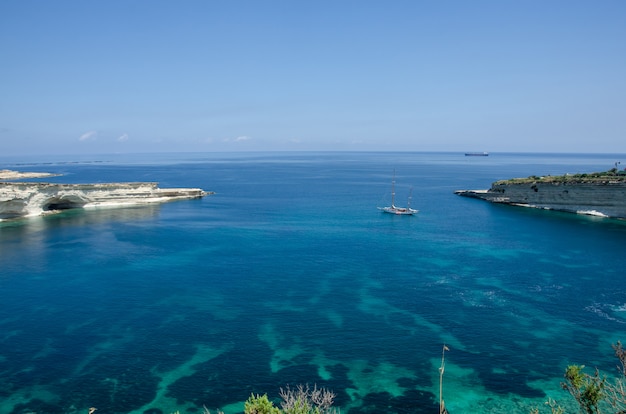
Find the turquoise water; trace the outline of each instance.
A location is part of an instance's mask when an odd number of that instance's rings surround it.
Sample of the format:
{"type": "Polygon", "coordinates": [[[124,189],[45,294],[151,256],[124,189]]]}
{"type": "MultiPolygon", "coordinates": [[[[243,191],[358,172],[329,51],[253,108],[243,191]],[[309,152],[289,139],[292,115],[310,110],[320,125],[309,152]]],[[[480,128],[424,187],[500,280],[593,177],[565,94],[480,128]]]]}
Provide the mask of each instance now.
{"type": "Polygon", "coordinates": [[[92,405],[104,413],[190,412],[203,406],[231,413],[243,412],[243,403],[253,392],[278,397],[280,387],[307,383],[330,388],[337,394],[336,405],[345,413],[437,413],[441,348],[447,344],[444,396],[450,413],[527,412],[550,397],[568,402],[559,385],[566,364],[581,363],[614,373],[611,343],[626,339],[625,222],[498,205],[455,196],[453,190],[488,188],[491,182],[503,178],[609,170],[624,155],[492,154],[488,157],[465,157],[460,153],[254,153],[250,154],[178,154],[42,158],[34,159],[0,158],[0,168],[64,173],[44,181],[79,183],[119,181],[157,181],[161,187],[200,187],[217,193],[203,199],[134,208],[81,211],[0,224],[0,413],[83,413],[92,405]],[[397,203],[404,206],[411,186],[416,217],[382,215],[375,207],[387,204],[395,168],[397,203]]]}

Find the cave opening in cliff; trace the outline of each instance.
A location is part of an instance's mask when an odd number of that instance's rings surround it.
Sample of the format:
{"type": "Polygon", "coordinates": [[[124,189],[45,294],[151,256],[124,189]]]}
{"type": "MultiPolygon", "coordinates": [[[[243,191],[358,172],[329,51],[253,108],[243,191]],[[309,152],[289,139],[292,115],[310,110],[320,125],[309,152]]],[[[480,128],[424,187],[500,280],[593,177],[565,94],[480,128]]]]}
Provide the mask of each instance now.
{"type": "Polygon", "coordinates": [[[79,197],[56,197],[50,199],[44,204],[43,209],[45,211],[66,210],[70,209],[83,208],[87,202],[79,197]]]}

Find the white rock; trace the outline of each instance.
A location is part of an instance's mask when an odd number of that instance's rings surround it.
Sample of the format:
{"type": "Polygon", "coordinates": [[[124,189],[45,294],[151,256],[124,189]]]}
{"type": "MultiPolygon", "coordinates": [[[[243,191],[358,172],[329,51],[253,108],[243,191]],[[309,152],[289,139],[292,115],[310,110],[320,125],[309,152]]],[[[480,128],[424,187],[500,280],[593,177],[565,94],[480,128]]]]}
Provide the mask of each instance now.
{"type": "Polygon", "coordinates": [[[198,198],[210,194],[198,188],[179,188],[161,189],[157,187],[157,183],[148,183],[144,182],[130,183],[84,184],[61,184],[22,182],[0,182],[0,220],[6,219],[41,215],[47,212],[75,208],[83,208],[123,206],[151,203],[158,203],[176,200],[198,198]]]}

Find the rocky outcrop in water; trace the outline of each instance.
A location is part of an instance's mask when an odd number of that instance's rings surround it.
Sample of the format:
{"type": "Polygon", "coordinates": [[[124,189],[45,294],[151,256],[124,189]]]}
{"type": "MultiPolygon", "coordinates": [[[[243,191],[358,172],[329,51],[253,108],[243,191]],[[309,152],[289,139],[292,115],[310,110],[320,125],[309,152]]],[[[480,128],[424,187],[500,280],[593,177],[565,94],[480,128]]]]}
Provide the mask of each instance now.
{"type": "Polygon", "coordinates": [[[180,188],[162,189],[157,187],[157,183],[139,182],[135,183],[79,184],[63,184],[22,182],[0,182],[0,219],[8,219],[39,215],[57,211],[76,208],[113,207],[166,202],[176,200],[200,198],[210,193],[197,188],[180,188]]]}
{"type": "Polygon", "coordinates": [[[531,177],[524,179],[513,179],[494,182],[489,190],[457,190],[454,194],[485,200],[490,202],[554,210],[582,214],[593,215],[614,218],[626,219],[626,176],[620,172],[613,171],[605,173],[585,174],[571,176],[549,177],[531,177]]]}

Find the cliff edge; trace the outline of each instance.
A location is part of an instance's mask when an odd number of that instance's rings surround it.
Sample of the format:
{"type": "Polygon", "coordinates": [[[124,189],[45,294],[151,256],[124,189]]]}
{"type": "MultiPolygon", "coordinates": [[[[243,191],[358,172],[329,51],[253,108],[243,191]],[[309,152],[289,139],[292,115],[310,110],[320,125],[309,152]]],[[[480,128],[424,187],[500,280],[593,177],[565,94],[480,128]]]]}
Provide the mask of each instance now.
{"type": "MultiPolygon", "coordinates": [[[[82,184],[61,184],[30,182],[0,182],[0,220],[34,216],[62,210],[77,208],[119,207],[142,204],[167,202],[177,200],[200,198],[213,193],[197,188],[176,188],[162,189],[157,187],[157,183],[144,182],[130,183],[82,184]]],[[[12,174],[12,178],[23,178],[16,176],[12,174]]]]}
{"type": "Polygon", "coordinates": [[[598,173],[555,176],[519,178],[497,181],[492,184],[490,189],[484,190],[458,190],[454,193],[461,196],[476,198],[492,202],[512,205],[545,209],[613,218],[626,219],[626,171],[619,171],[613,169],[606,172],[598,173]]]}

